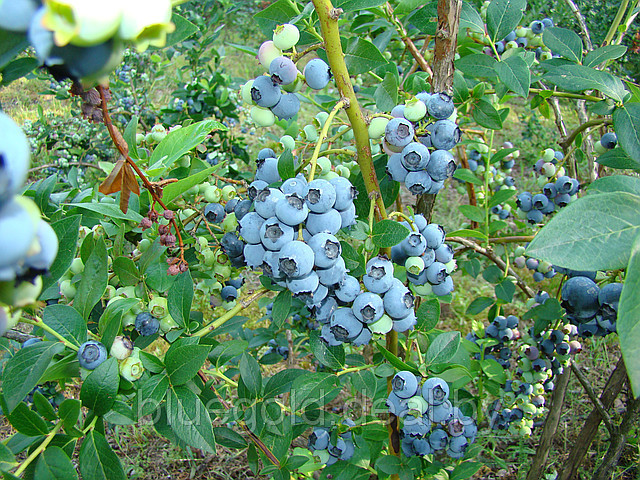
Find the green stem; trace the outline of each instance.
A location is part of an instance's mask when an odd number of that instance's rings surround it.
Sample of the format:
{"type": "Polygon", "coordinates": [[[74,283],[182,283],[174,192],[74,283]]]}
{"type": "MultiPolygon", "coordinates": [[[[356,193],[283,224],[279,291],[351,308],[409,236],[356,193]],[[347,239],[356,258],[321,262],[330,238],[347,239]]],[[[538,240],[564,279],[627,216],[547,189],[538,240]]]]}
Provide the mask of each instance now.
{"type": "Polygon", "coordinates": [[[311,166],[309,175],[308,182],[311,182],[314,178],[316,167],[317,161],[323,142],[327,135],[330,127],[335,116],[344,106],[346,102],[345,99],[341,99],[333,108],[329,114],[324,124],[316,143],[310,162],[311,166]]]}
{"type": "Polygon", "coordinates": [[[625,29],[621,32],[619,32],[618,37],[615,43],[620,45],[625,34],[638,15],[639,12],[637,11],[640,4],[640,0],[636,0],[629,10],[626,18],[624,22],[625,29]]]}
{"type": "Polygon", "coordinates": [[[60,420],[51,431],[47,435],[43,441],[27,458],[19,467],[14,474],[18,478],[24,471],[46,448],[53,439],[55,435],[59,432],[62,427],[62,423],[60,420]]]}
{"type": "Polygon", "coordinates": [[[407,215],[403,213],[398,211],[394,211],[389,214],[389,218],[398,217],[400,217],[406,220],[411,226],[414,231],[417,231],[417,226],[416,228],[415,223],[412,218],[407,215]]]}
{"type": "Polygon", "coordinates": [[[573,131],[568,135],[566,139],[561,142],[560,145],[566,151],[573,143],[575,139],[580,133],[589,128],[598,126],[611,124],[613,122],[609,119],[603,118],[596,118],[580,125],[573,131]]]}
{"type": "Polygon", "coordinates": [[[209,374],[223,380],[227,383],[235,388],[239,387],[238,386],[238,383],[232,380],[222,373],[216,370],[211,370],[213,371],[205,371],[205,374],[209,374]]]}
{"type": "Polygon", "coordinates": [[[88,426],[83,430],[83,434],[85,435],[90,431],[94,429],[97,422],[98,418],[99,417],[95,416],[94,417],[88,426]]]}
{"type": "Polygon", "coordinates": [[[630,0],[622,0],[619,8],[607,34],[603,41],[602,46],[610,44],[621,22],[630,0]]]}
{"type": "Polygon", "coordinates": [[[73,350],[78,351],[79,347],[73,344],[56,331],[44,323],[45,322],[37,317],[33,319],[22,318],[20,321],[23,323],[29,324],[40,328],[54,337],[61,342],[67,347],[73,350]]]}
{"type": "Polygon", "coordinates": [[[250,296],[237,303],[233,308],[211,323],[202,327],[201,329],[196,332],[191,336],[202,337],[219,327],[239,313],[245,308],[247,307],[254,301],[269,291],[265,288],[262,288],[250,296]]]}
{"type": "Polygon", "coordinates": [[[489,216],[490,212],[489,207],[489,200],[488,196],[489,190],[489,178],[491,163],[491,154],[493,146],[494,134],[494,130],[491,130],[490,142],[488,155],[484,175],[484,192],[485,198],[484,197],[485,220],[485,234],[487,239],[486,244],[486,248],[489,248],[489,216]]]}
{"type": "Polygon", "coordinates": [[[375,365],[362,365],[360,366],[350,367],[337,372],[335,376],[340,376],[345,374],[359,371],[368,369],[377,366],[375,365]]]}
{"type": "Polygon", "coordinates": [[[354,152],[353,150],[344,149],[340,149],[338,148],[336,149],[331,149],[320,152],[320,155],[326,156],[334,154],[334,155],[343,154],[352,156],[356,156],[358,152],[354,152]]]}

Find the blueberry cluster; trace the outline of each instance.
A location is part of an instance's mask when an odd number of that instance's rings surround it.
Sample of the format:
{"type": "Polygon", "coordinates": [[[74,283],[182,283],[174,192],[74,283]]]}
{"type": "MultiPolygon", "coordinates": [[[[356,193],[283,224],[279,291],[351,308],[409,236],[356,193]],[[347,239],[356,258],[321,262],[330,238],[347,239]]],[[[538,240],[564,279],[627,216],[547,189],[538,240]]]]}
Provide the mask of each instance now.
{"type": "Polygon", "coordinates": [[[150,45],[161,47],[165,45],[166,35],[176,27],[171,23],[172,9],[170,0],[158,0],[151,9],[143,2],[114,2],[96,9],[85,2],[72,2],[57,0],[42,2],[31,0],[13,0],[0,3],[0,28],[14,32],[26,34],[30,44],[34,47],[37,58],[43,63],[56,78],[92,79],[96,80],[106,75],[121,61],[124,42],[130,42],[143,51],[150,45]]]}
{"type": "Polygon", "coordinates": [[[351,459],[355,452],[355,446],[353,440],[353,435],[350,429],[356,426],[355,422],[347,418],[342,421],[342,425],[338,428],[338,432],[343,431],[333,436],[336,440],[332,442],[332,434],[331,430],[320,428],[314,429],[308,439],[308,447],[313,453],[313,455],[319,457],[320,462],[330,466],[340,460],[346,461],[351,459]]]}
{"type": "Polygon", "coordinates": [[[390,413],[402,419],[401,438],[401,449],[405,456],[421,456],[446,452],[448,456],[458,459],[463,457],[469,445],[475,442],[477,427],[474,419],[463,415],[459,408],[453,406],[449,398],[450,390],[448,384],[439,377],[430,377],[420,387],[420,379],[408,371],[400,371],[392,378],[392,390],[388,397],[386,404],[390,413]]]}
{"type": "Polygon", "coordinates": [[[619,301],[623,285],[622,283],[609,283],[600,288],[593,279],[585,276],[573,276],[564,283],[561,293],[562,297],[562,305],[567,313],[567,318],[573,325],[577,326],[577,333],[582,337],[605,336],[616,331],[616,324],[619,301]]]}
{"type": "MultiPolygon", "coordinates": [[[[509,345],[514,341],[520,338],[520,333],[518,329],[519,319],[514,315],[509,315],[506,317],[499,315],[488,325],[484,329],[484,338],[496,340],[495,341],[484,345],[482,351],[474,354],[475,360],[488,359],[492,359],[498,362],[503,368],[508,369],[511,365],[509,361],[512,357],[513,352],[509,345]]],[[[477,344],[478,336],[473,333],[467,334],[467,339],[477,344]]]]}
{"type": "Polygon", "coordinates": [[[283,346],[279,346],[277,341],[275,339],[271,339],[268,343],[268,348],[266,352],[265,351],[265,356],[272,354],[276,354],[282,357],[286,360],[289,355],[289,351],[288,347],[283,346]]]}
{"type": "Polygon", "coordinates": [[[242,88],[241,95],[244,102],[249,105],[253,105],[250,112],[251,117],[256,125],[266,127],[274,124],[276,118],[288,120],[294,117],[300,109],[300,101],[296,93],[303,87],[302,77],[310,88],[318,90],[324,88],[332,76],[328,65],[324,60],[317,58],[310,61],[305,66],[303,75],[301,75],[292,59],[282,52],[295,47],[299,40],[300,34],[296,26],[291,24],[284,24],[277,27],[274,31],[273,40],[264,42],[260,47],[258,53],[258,60],[268,71],[268,75],[262,75],[246,83],[242,88]]]}
{"type": "Polygon", "coordinates": [[[30,160],[29,143],[23,131],[9,116],[0,112],[0,179],[0,230],[3,234],[0,239],[0,282],[11,282],[12,286],[1,295],[0,301],[10,305],[21,306],[27,305],[37,298],[41,285],[40,275],[45,274],[51,266],[58,252],[58,238],[51,226],[40,217],[40,211],[33,201],[18,194],[27,177],[30,160]]]}
{"type": "Polygon", "coordinates": [[[515,251],[514,265],[519,268],[526,268],[534,273],[532,276],[534,281],[539,283],[546,278],[547,279],[553,278],[557,272],[555,267],[548,262],[538,260],[534,258],[527,258],[524,256],[525,248],[521,246],[518,246],[515,251]]]}
{"type": "Polygon", "coordinates": [[[433,93],[421,92],[403,105],[398,105],[391,111],[392,119],[377,117],[372,120],[369,127],[370,138],[383,138],[383,149],[389,156],[386,168],[387,174],[395,181],[403,183],[413,195],[418,195],[429,193],[434,194],[443,188],[445,180],[453,175],[457,165],[453,156],[449,151],[460,141],[461,132],[454,120],[450,120],[455,117],[455,108],[452,98],[444,93],[433,93]]]}
{"type": "Polygon", "coordinates": [[[454,254],[453,250],[445,241],[445,232],[443,227],[434,223],[429,224],[422,214],[414,215],[413,226],[407,222],[401,222],[410,230],[406,238],[391,249],[392,262],[405,266],[408,280],[419,295],[428,295],[432,293],[439,296],[452,293],[454,285],[450,274],[455,268],[454,254]]]}
{"type": "Polygon", "coordinates": [[[563,167],[556,167],[558,161],[563,159],[563,153],[548,148],[544,153],[542,158],[538,160],[535,166],[535,171],[539,174],[538,183],[542,188],[542,193],[533,195],[529,192],[523,192],[517,198],[518,216],[525,219],[532,225],[541,223],[545,215],[551,214],[558,208],[564,208],[575,198],[580,188],[580,184],[577,180],[566,175],[563,167]]]}

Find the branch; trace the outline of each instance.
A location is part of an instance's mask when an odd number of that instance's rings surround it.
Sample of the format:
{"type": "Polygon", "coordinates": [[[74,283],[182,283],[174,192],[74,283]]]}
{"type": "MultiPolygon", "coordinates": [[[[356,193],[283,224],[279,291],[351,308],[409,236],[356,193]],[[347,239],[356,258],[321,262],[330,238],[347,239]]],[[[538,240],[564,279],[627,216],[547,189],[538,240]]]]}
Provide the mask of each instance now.
{"type": "Polygon", "coordinates": [[[617,430],[610,417],[599,398],[596,395],[588,380],[580,368],[575,362],[571,362],[571,369],[576,376],[598,412],[604,421],[605,425],[611,436],[616,434],[617,430]]]}
{"type": "Polygon", "coordinates": [[[383,7],[386,11],[389,17],[390,22],[393,24],[407,49],[410,52],[416,63],[423,71],[428,73],[431,78],[433,75],[432,71],[421,51],[419,51],[413,42],[408,36],[403,24],[400,22],[394,14],[393,8],[388,1],[383,7]]]}
{"type": "Polygon", "coordinates": [[[218,328],[250,305],[256,300],[268,292],[267,288],[262,288],[254,293],[250,292],[248,296],[241,300],[231,309],[214,321],[209,324],[205,324],[202,328],[194,333],[193,336],[202,337],[218,328]]]}
{"type": "Polygon", "coordinates": [[[593,50],[593,46],[587,26],[584,17],[578,7],[573,0],[565,0],[565,2],[574,15],[579,25],[582,34],[583,40],[588,51],[593,50]]]}
{"type": "Polygon", "coordinates": [[[15,330],[8,330],[3,334],[1,335],[10,340],[12,340],[21,343],[23,343],[33,338],[38,338],[38,337],[20,332],[15,330]]]}
{"type": "Polygon", "coordinates": [[[617,31],[629,3],[629,0],[622,0],[619,8],[607,34],[603,41],[602,46],[610,44],[614,36],[617,31]]]}
{"type": "Polygon", "coordinates": [[[555,388],[552,397],[552,403],[547,416],[539,444],[536,453],[529,471],[526,480],[537,480],[541,477],[559,424],[566,391],[569,382],[571,369],[565,368],[562,374],[558,376],[555,388]]]}
{"type": "MultiPolygon", "coordinates": [[[[598,431],[599,426],[602,418],[598,410],[594,408],[585,421],[583,426],[578,436],[580,442],[575,442],[563,469],[560,475],[560,480],[570,480],[576,475],[579,468],[584,457],[588,451],[593,440],[598,431]]],[[[621,357],[606,383],[600,397],[600,401],[606,410],[611,407],[622,389],[627,378],[626,369],[624,363],[623,358],[621,357]]]]}
{"type": "Polygon", "coordinates": [[[517,285],[527,297],[531,298],[535,296],[535,292],[523,281],[521,277],[498,256],[490,249],[485,248],[479,245],[475,242],[465,238],[459,237],[447,237],[447,241],[463,244],[466,247],[471,249],[493,261],[502,271],[514,277],[517,285]]]}
{"type": "MultiPolygon", "coordinates": [[[[95,168],[95,169],[102,170],[99,166],[90,163],[82,162],[68,162],[66,166],[75,166],[95,168]]],[[[57,168],[61,167],[57,164],[47,164],[43,165],[40,165],[36,167],[29,169],[27,173],[32,173],[48,168],[57,168]]]]}

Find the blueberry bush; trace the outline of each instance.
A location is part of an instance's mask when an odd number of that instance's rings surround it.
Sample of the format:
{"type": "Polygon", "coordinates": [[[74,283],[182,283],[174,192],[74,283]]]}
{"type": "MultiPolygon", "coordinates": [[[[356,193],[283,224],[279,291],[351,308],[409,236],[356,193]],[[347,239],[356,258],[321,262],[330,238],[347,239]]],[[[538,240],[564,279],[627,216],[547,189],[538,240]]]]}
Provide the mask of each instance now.
{"type": "Polygon", "coordinates": [[[0,111],[0,332],[4,333],[0,406],[12,433],[0,442],[2,478],[116,480],[128,477],[110,442],[114,426],[147,423],[177,447],[215,454],[220,447],[244,452],[252,472],[271,478],[415,478],[448,479],[485,478],[494,438],[540,438],[519,467],[519,478],[575,478],[601,423],[605,425],[609,445],[588,478],[612,479],[640,411],[640,87],[621,65],[638,11],[638,1],[622,1],[595,42],[577,4],[567,0],[569,15],[539,16],[522,0],[461,1],[279,0],[251,12],[253,6],[162,0],[101,3],[99,7],[77,0],[0,0],[0,86],[46,79],[48,92],[71,104],[72,120],[58,121],[40,108],[39,119],[20,125],[0,111]],[[579,381],[592,408],[565,463],[549,466],[548,458],[573,376],[579,381]],[[619,360],[600,395],[582,370],[578,354],[597,351],[602,337],[614,338],[619,360]],[[510,133],[517,114],[554,123],[556,143],[540,151],[522,151],[510,133]],[[249,73],[240,82],[223,67],[224,48],[234,49],[249,73]],[[223,25],[229,15],[243,40],[235,44],[223,25]]]}

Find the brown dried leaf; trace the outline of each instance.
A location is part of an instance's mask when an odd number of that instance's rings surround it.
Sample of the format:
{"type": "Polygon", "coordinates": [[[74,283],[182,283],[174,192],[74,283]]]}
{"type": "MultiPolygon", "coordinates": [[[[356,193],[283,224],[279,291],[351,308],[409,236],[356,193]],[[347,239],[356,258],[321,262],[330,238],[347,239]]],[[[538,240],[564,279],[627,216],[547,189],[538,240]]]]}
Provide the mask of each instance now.
{"type": "Polygon", "coordinates": [[[120,202],[120,208],[122,212],[126,214],[128,210],[129,199],[132,192],[139,195],[140,191],[135,174],[130,165],[123,159],[119,159],[111,173],[99,187],[99,191],[106,195],[119,192],[121,193],[120,202]]]}
{"type": "Polygon", "coordinates": [[[125,164],[125,159],[119,159],[116,163],[112,171],[106,179],[102,183],[99,188],[99,192],[103,193],[105,195],[116,193],[120,191],[122,187],[122,183],[123,167],[125,164]]]}

